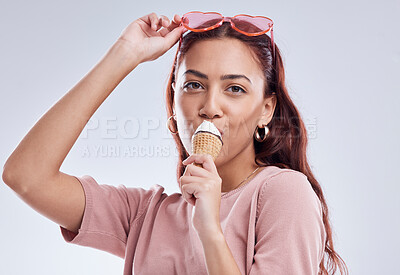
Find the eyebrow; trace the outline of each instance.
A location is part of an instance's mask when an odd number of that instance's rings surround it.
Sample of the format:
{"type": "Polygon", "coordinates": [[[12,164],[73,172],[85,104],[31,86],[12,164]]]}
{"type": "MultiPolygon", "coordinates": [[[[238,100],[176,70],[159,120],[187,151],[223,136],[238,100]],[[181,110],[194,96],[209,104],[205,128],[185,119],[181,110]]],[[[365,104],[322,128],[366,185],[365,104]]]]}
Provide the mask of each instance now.
{"type": "MultiPolygon", "coordinates": [[[[251,80],[247,77],[245,75],[237,74],[225,74],[227,75],[222,75],[220,79],[223,80],[229,79],[233,79],[244,78],[245,79],[252,84],[251,80]]],[[[196,70],[190,69],[189,69],[182,75],[188,74],[190,74],[189,73],[201,78],[208,79],[208,77],[207,75],[196,70]]]]}

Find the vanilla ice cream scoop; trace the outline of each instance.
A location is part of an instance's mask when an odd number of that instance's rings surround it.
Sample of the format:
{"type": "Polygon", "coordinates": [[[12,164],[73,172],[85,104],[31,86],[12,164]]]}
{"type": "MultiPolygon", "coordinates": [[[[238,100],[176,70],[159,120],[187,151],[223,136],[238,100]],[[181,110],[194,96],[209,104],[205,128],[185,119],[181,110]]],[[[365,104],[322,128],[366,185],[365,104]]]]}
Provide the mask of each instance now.
{"type": "MultiPolygon", "coordinates": [[[[212,155],[214,162],[220,152],[223,144],[221,134],[215,125],[211,122],[204,120],[198,127],[192,137],[192,153],[201,154],[208,154],[212,155]]],[[[194,164],[198,166],[203,166],[200,164],[194,164]]]]}
{"type": "Polygon", "coordinates": [[[195,132],[194,135],[195,135],[199,132],[208,132],[217,136],[221,141],[222,143],[222,136],[221,134],[215,125],[211,122],[204,120],[198,127],[195,132]]]}

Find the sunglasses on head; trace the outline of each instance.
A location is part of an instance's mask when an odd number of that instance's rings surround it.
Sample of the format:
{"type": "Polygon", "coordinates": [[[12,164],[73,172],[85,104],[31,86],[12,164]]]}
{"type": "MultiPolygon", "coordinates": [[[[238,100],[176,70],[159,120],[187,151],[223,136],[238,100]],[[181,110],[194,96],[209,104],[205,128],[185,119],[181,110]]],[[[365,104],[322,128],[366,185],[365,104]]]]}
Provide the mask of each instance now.
{"type": "MultiPolygon", "coordinates": [[[[264,34],[271,30],[271,41],[273,49],[273,61],[275,58],[275,45],[273,39],[273,21],[269,18],[262,16],[254,16],[243,14],[236,15],[232,17],[225,17],[219,13],[215,12],[207,12],[193,11],[187,13],[182,16],[180,25],[183,25],[185,28],[194,32],[202,32],[206,31],[211,30],[220,26],[225,22],[230,22],[232,28],[241,33],[248,36],[256,36],[264,34]]],[[[180,41],[178,48],[179,50],[182,40],[182,35],[180,41]]]]}

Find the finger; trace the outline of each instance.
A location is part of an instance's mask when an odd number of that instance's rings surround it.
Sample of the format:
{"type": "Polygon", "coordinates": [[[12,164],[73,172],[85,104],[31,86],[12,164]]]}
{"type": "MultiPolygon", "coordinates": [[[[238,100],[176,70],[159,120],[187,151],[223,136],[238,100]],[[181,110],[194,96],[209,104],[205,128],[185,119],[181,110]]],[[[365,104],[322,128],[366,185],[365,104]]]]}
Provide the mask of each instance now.
{"type": "Polygon", "coordinates": [[[201,190],[202,186],[204,183],[204,179],[199,177],[181,177],[180,182],[181,186],[180,187],[182,195],[183,198],[189,203],[193,205],[195,205],[195,201],[198,197],[201,190]]]}
{"type": "Polygon", "coordinates": [[[181,23],[181,16],[180,16],[177,14],[175,14],[173,18],[173,22],[178,25],[181,23]]]}
{"type": "Polygon", "coordinates": [[[150,23],[151,25],[150,24],[151,29],[156,31],[158,26],[159,20],[159,18],[156,13],[152,12],[154,13],[149,14],[150,23]]]}
{"type": "Polygon", "coordinates": [[[166,43],[169,47],[170,48],[177,42],[182,34],[188,30],[181,26],[174,29],[168,33],[166,34],[164,38],[166,39],[167,43],[166,43]]]}
{"type": "Polygon", "coordinates": [[[166,28],[170,25],[170,21],[168,17],[164,15],[161,15],[160,18],[160,24],[161,26],[166,28]]]}
{"type": "MultiPolygon", "coordinates": [[[[174,17],[173,17],[171,22],[170,23],[168,19],[169,24],[166,26],[162,25],[167,29],[169,30],[167,31],[171,31],[173,30],[179,26],[180,26],[181,21],[181,17],[179,15],[175,14],[174,17]]],[[[164,37],[166,34],[167,33],[164,33],[164,37]]]]}
{"type": "Polygon", "coordinates": [[[190,195],[182,191],[182,196],[185,201],[190,204],[194,206],[195,206],[196,199],[191,193],[190,195]]]}
{"type": "Polygon", "coordinates": [[[160,15],[158,18],[157,22],[156,23],[156,27],[155,31],[159,31],[162,27],[166,27],[165,28],[169,25],[169,19],[164,15],[160,15]]]}
{"type": "Polygon", "coordinates": [[[162,20],[161,25],[165,28],[162,28],[159,32],[159,34],[163,37],[164,37],[174,28],[171,28],[171,27],[173,23],[170,22],[169,18],[163,15],[162,16],[162,20]]]}
{"type": "Polygon", "coordinates": [[[207,154],[191,154],[187,159],[182,162],[185,165],[191,163],[195,163],[202,164],[203,168],[210,172],[214,174],[218,174],[214,161],[211,155],[207,154]]]}
{"type": "MultiPolygon", "coordinates": [[[[172,19],[172,20],[168,26],[162,25],[166,28],[164,29],[162,29],[159,33],[164,37],[170,32],[181,25],[181,17],[177,14],[175,14],[172,19]]],[[[181,34],[188,30],[186,29],[182,29],[182,33],[181,34]]]]}
{"type": "Polygon", "coordinates": [[[178,24],[171,22],[171,24],[165,28],[159,31],[160,35],[164,37],[174,30],[178,28],[180,29],[180,35],[187,31],[187,29],[182,26],[181,26],[178,24]]]}
{"type": "Polygon", "coordinates": [[[202,188],[201,183],[193,182],[193,183],[182,185],[181,190],[182,188],[182,194],[185,199],[189,201],[192,197],[192,195],[195,199],[199,198],[202,188]]]}
{"type": "Polygon", "coordinates": [[[183,175],[192,176],[196,176],[206,178],[213,176],[210,172],[203,168],[195,165],[192,163],[187,165],[183,174],[183,175]]]}
{"type": "Polygon", "coordinates": [[[180,179],[180,181],[181,189],[184,185],[189,184],[195,183],[204,184],[206,181],[206,179],[202,177],[196,176],[182,176],[180,179]]]}
{"type": "Polygon", "coordinates": [[[140,18],[139,19],[146,23],[151,29],[152,22],[152,19],[150,18],[154,15],[152,15],[153,13],[149,14],[148,14],[140,18]]]}
{"type": "Polygon", "coordinates": [[[177,14],[175,14],[172,21],[170,26],[170,30],[180,25],[181,21],[181,17],[177,14]]]}

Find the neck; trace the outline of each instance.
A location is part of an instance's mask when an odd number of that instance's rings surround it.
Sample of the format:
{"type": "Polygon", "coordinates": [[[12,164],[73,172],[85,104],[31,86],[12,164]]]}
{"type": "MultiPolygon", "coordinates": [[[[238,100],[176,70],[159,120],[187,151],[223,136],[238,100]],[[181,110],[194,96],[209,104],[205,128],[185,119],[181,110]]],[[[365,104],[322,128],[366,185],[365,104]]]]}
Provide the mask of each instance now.
{"type": "Polygon", "coordinates": [[[262,169],[260,168],[244,182],[241,184],[241,182],[247,178],[258,166],[254,161],[255,155],[253,144],[249,144],[252,146],[249,146],[241,152],[228,162],[223,164],[216,169],[218,169],[218,173],[222,180],[222,187],[221,192],[227,192],[236,189],[240,184],[240,186],[244,184],[251,179],[262,169]]]}

